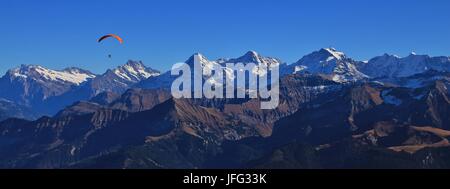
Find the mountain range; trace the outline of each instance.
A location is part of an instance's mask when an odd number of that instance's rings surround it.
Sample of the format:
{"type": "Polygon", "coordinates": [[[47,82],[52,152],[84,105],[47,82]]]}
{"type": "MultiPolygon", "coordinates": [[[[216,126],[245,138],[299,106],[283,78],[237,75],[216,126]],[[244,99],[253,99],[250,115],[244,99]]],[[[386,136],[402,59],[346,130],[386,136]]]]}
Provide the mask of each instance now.
{"type": "MultiPolygon", "coordinates": [[[[184,62],[193,67],[195,57],[199,58],[201,66],[206,69],[215,66],[225,67],[226,63],[254,63],[280,67],[280,105],[274,110],[260,110],[260,99],[173,99],[170,93],[170,85],[175,78],[168,72],[162,73],[146,66],[140,61],[129,61],[124,65],[97,75],[79,68],[69,68],[58,71],[35,65],[25,65],[9,70],[0,80],[0,143],[0,167],[5,168],[450,168],[450,144],[448,140],[450,136],[450,57],[434,57],[412,54],[404,58],[387,54],[364,61],[355,60],[332,48],[324,48],[300,58],[296,63],[287,64],[276,58],[265,57],[251,50],[240,57],[209,60],[198,52],[184,62]]],[[[265,74],[256,70],[254,74],[265,74]]]]}
{"type": "MultiPolygon", "coordinates": [[[[146,67],[142,62],[129,60],[125,65],[113,69],[107,70],[103,75],[97,75],[85,70],[78,68],[68,68],[58,71],[34,65],[22,65],[18,68],[10,69],[0,80],[0,98],[11,101],[17,106],[26,108],[35,113],[29,115],[36,115],[40,116],[47,115],[53,115],[64,107],[81,100],[87,100],[103,92],[109,92],[121,94],[135,84],[145,79],[159,75],[159,71],[146,67]]],[[[22,116],[22,118],[33,119],[37,116],[22,116]]]]}

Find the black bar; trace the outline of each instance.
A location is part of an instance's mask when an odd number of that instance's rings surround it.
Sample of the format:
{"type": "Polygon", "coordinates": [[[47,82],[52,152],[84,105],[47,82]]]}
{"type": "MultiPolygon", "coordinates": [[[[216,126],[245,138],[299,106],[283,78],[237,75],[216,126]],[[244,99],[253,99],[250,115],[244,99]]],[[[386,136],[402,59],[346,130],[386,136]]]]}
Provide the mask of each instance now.
{"type": "Polygon", "coordinates": [[[305,188],[310,185],[317,187],[335,187],[339,186],[352,187],[357,187],[348,185],[353,183],[380,184],[385,185],[385,183],[400,183],[406,185],[416,186],[422,184],[426,186],[442,182],[446,182],[450,176],[450,170],[217,170],[212,170],[0,170],[0,179],[7,182],[12,180],[14,184],[34,183],[38,185],[42,184],[46,186],[56,183],[63,183],[69,186],[76,186],[80,187],[93,186],[101,186],[130,187],[149,186],[144,188],[154,188],[153,186],[209,188],[216,187],[232,188],[241,187],[246,187],[271,188],[283,185],[292,186],[305,186],[299,188],[305,188]],[[228,181],[228,176],[232,174],[242,174],[241,178],[247,175],[266,175],[264,179],[265,183],[239,183],[235,179],[233,184],[227,185],[228,181]],[[183,183],[185,177],[192,175],[197,176],[217,176],[217,180],[213,187],[211,183],[183,183]],[[23,182],[16,183],[19,179],[23,182]],[[225,179],[222,181],[218,180],[221,178],[225,179]]]}

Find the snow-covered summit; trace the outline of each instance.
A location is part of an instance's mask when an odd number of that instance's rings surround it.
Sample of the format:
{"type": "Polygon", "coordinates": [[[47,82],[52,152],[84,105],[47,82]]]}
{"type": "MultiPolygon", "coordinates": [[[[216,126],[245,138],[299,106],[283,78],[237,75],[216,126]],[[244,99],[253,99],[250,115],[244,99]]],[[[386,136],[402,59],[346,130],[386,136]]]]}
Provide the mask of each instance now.
{"type": "Polygon", "coordinates": [[[356,68],[359,63],[347,57],[344,53],[337,50],[333,48],[323,48],[310,54],[305,56],[295,63],[289,66],[290,71],[294,73],[303,72],[307,72],[315,74],[323,74],[330,75],[334,81],[339,82],[343,82],[354,81],[366,78],[368,77],[356,68]]]}
{"type": "Polygon", "coordinates": [[[227,60],[226,62],[229,63],[252,63],[266,65],[271,67],[274,66],[278,66],[283,63],[278,59],[270,57],[265,57],[259,54],[255,51],[248,51],[248,52],[243,55],[243,56],[236,58],[227,60]]]}
{"type": "Polygon", "coordinates": [[[29,79],[44,82],[52,81],[55,82],[68,83],[78,85],[88,80],[96,77],[96,75],[88,71],[78,68],[73,67],[71,68],[67,68],[63,70],[54,70],[50,69],[37,65],[21,65],[20,67],[14,68],[7,72],[7,76],[11,79],[29,79]]]}
{"type": "Polygon", "coordinates": [[[117,76],[125,80],[133,82],[137,82],[150,77],[160,75],[160,72],[151,68],[146,67],[143,63],[142,61],[136,61],[130,60],[124,65],[120,66],[110,71],[113,73],[117,76]]]}
{"type": "Polygon", "coordinates": [[[347,56],[342,52],[338,51],[334,48],[324,48],[319,51],[319,52],[325,54],[327,54],[332,55],[330,56],[339,60],[343,59],[347,56]]]}
{"type": "Polygon", "coordinates": [[[442,56],[440,57],[431,57],[427,55],[419,55],[414,52],[405,57],[401,57],[394,55],[385,54],[371,59],[367,64],[361,67],[361,71],[362,71],[371,77],[405,77],[410,76],[430,70],[430,69],[442,71],[450,71],[450,58],[442,56]]]}

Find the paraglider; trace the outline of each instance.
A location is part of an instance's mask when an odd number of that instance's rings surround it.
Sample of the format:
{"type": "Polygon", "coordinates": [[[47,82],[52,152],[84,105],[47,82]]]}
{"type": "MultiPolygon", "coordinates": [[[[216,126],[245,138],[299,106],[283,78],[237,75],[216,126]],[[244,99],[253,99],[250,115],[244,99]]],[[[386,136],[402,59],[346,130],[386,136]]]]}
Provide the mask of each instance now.
{"type": "MultiPolygon", "coordinates": [[[[98,39],[98,43],[100,43],[104,40],[110,38],[116,39],[121,45],[123,43],[123,39],[119,36],[114,34],[107,34],[109,35],[105,35],[101,37],[98,39]]],[[[110,58],[111,60],[112,56],[111,53],[110,55],[109,53],[108,58],[110,58]]]]}
{"type": "Polygon", "coordinates": [[[123,43],[123,39],[119,36],[114,34],[109,34],[104,36],[103,36],[100,38],[98,40],[99,43],[108,38],[114,38],[120,42],[121,45],[123,43]]]}

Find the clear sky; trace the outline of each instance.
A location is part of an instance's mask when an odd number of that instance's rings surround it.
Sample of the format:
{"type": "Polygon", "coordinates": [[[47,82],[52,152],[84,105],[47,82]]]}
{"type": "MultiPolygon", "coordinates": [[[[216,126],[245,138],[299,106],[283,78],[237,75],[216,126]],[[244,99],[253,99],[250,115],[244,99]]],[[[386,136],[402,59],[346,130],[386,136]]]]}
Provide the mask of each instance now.
{"type": "Polygon", "coordinates": [[[254,50],[263,55],[276,57],[288,63],[294,62],[306,54],[323,47],[333,47],[358,60],[365,60],[385,52],[405,56],[414,50],[417,54],[450,55],[450,0],[312,0],[306,1],[292,0],[132,0],[0,0],[0,75],[8,69],[23,64],[38,64],[54,69],[60,69],[72,66],[88,69],[96,73],[102,73],[107,69],[124,63],[129,59],[143,60],[147,66],[165,71],[173,64],[185,60],[195,52],[199,52],[211,59],[222,57],[237,57],[249,50],[254,50]],[[106,33],[114,33],[124,37],[125,43],[119,46],[115,40],[109,40],[102,44],[96,42],[97,38],[106,33]],[[112,54],[112,59],[107,58],[108,54],[112,54]]]}

